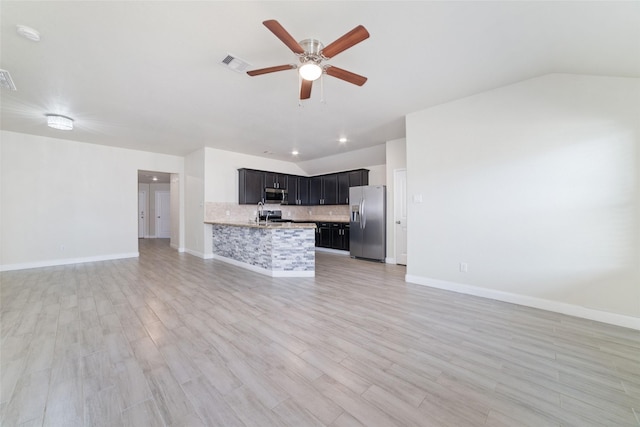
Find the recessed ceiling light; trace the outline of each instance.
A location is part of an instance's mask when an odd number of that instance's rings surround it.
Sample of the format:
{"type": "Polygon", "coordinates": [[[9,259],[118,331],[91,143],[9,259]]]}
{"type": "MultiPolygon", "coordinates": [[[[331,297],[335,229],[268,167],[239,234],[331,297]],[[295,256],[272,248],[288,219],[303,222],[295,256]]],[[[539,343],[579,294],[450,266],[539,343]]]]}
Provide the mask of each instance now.
{"type": "Polygon", "coordinates": [[[65,116],[51,114],[47,114],[47,125],[52,128],[62,130],[73,130],[73,119],[65,116]]]}
{"type": "Polygon", "coordinates": [[[22,25],[17,25],[16,28],[17,33],[23,37],[36,42],[40,41],[40,33],[36,30],[32,28],[22,25]]]}
{"type": "Polygon", "coordinates": [[[296,156],[300,153],[296,150],[295,150],[290,153],[295,156],[296,156]]]}
{"type": "Polygon", "coordinates": [[[154,181],[158,181],[158,180],[157,176],[153,176],[152,180],[154,181]]]}
{"type": "Polygon", "coordinates": [[[347,138],[345,137],[340,137],[339,140],[340,143],[345,143],[347,142],[347,138]]]}

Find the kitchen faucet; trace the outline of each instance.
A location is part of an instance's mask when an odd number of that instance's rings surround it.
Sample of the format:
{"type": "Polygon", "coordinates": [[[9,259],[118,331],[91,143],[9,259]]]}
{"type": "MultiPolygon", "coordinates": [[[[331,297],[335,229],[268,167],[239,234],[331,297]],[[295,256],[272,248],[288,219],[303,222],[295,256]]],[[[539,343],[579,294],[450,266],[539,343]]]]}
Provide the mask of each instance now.
{"type": "Polygon", "coordinates": [[[258,224],[263,213],[263,210],[264,206],[262,201],[259,201],[257,204],[257,212],[256,221],[258,224]]]}

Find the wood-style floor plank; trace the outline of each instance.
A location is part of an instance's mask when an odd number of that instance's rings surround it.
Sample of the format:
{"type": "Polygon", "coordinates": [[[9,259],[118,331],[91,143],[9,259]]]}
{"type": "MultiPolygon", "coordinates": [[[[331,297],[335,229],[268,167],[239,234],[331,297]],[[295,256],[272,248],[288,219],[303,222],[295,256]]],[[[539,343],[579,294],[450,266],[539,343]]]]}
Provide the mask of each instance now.
{"type": "Polygon", "coordinates": [[[368,262],[320,251],[316,256],[316,278],[271,278],[213,260],[204,260],[172,250],[165,239],[140,240],[140,258],[71,265],[0,273],[0,424],[10,426],[182,425],[203,426],[482,426],[640,426],[640,332],[632,330],[481,298],[409,284],[404,281],[405,267],[368,262]]]}

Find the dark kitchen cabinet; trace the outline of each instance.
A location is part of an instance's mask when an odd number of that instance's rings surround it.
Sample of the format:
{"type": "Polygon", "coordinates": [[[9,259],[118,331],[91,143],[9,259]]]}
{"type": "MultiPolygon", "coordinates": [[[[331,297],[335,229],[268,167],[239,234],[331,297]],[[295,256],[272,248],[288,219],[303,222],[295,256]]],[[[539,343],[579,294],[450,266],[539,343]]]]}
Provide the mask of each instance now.
{"type": "Polygon", "coordinates": [[[272,172],[265,172],[265,187],[272,188],[283,189],[287,189],[288,183],[288,175],[272,172]]]}
{"type": "Polygon", "coordinates": [[[368,170],[362,169],[338,173],[338,204],[342,205],[349,204],[349,188],[357,186],[368,185],[368,170]]]}
{"type": "Polygon", "coordinates": [[[316,243],[318,247],[331,248],[332,246],[332,223],[321,222],[316,224],[317,226],[317,234],[316,243]]]}
{"type": "Polygon", "coordinates": [[[264,202],[264,191],[265,185],[264,180],[265,172],[248,169],[239,169],[239,204],[256,204],[259,202],[264,202]]]}
{"type": "Polygon", "coordinates": [[[341,250],[349,251],[349,224],[335,223],[331,223],[331,236],[332,234],[331,248],[341,250]]]}
{"type": "Polygon", "coordinates": [[[349,172],[343,172],[338,174],[338,204],[348,204],[349,192],[349,172]]]}
{"type": "MultiPolygon", "coordinates": [[[[285,190],[287,195],[283,203],[293,205],[344,205],[349,204],[349,188],[355,186],[368,185],[368,170],[362,169],[311,177],[304,177],[272,172],[241,168],[239,172],[239,204],[254,204],[260,202],[265,202],[265,188],[285,190]]],[[[280,199],[275,203],[280,203],[280,199]]]]}
{"type": "Polygon", "coordinates": [[[288,188],[287,186],[288,194],[288,205],[309,205],[309,183],[310,179],[306,177],[294,176],[288,176],[288,188]]]}
{"type": "Polygon", "coordinates": [[[309,201],[311,205],[334,205],[338,204],[337,196],[338,178],[338,174],[328,174],[330,175],[325,175],[313,177],[310,180],[310,196],[309,201]]]}
{"type": "Polygon", "coordinates": [[[316,225],[316,246],[326,248],[349,251],[349,241],[350,237],[349,232],[349,224],[328,222],[318,222],[316,225]]]}

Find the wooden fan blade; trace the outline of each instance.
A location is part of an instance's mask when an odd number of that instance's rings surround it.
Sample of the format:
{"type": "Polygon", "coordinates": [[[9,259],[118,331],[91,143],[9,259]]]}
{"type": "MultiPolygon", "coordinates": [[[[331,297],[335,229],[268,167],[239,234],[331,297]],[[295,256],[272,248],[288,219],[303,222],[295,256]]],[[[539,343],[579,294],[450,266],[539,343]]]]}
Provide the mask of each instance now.
{"type": "Polygon", "coordinates": [[[345,50],[368,38],[370,35],[363,25],[359,25],[352,30],[330,44],[321,51],[322,56],[326,58],[331,58],[345,50]]]}
{"type": "Polygon", "coordinates": [[[288,65],[282,65],[247,71],[248,76],[255,76],[269,73],[293,69],[297,68],[297,66],[290,64],[286,64],[288,65]]]}
{"type": "Polygon", "coordinates": [[[335,77],[356,85],[361,86],[367,81],[366,77],[359,75],[337,67],[333,66],[328,66],[324,69],[328,75],[335,77]]]}
{"type": "Polygon", "coordinates": [[[274,20],[268,20],[263,22],[263,24],[290,49],[297,54],[304,54],[304,49],[300,45],[284,28],[278,21],[274,20]]]}
{"type": "Polygon", "coordinates": [[[302,79],[300,93],[300,98],[301,100],[308,99],[310,98],[313,81],[306,80],[302,79]]]}

